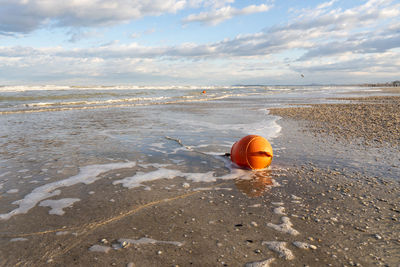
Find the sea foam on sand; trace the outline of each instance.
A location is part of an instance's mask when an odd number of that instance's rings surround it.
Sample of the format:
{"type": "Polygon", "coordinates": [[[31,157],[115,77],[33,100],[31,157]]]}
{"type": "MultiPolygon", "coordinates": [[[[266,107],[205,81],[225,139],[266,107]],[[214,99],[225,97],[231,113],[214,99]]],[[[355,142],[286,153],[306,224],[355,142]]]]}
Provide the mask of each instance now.
{"type": "Polygon", "coordinates": [[[267,226],[273,228],[274,230],[293,235],[297,235],[300,233],[292,227],[293,225],[290,220],[289,217],[283,216],[281,219],[282,223],[278,225],[270,223],[267,223],[267,226]]]}
{"type": "Polygon", "coordinates": [[[280,257],[281,257],[287,260],[292,260],[295,258],[294,255],[291,250],[290,250],[286,247],[287,243],[286,242],[272,241],[263,241],[262,244],[267,246],[267,248],[278,253],[280,257]]]}
{"type": "Polygon", "coordinates": [[[285,210],[285,208],[283,207],[276,207],[278,208],[274,208],[274,213],[277,214],[282,215],[286,215],[285,210]]]}
{"type": "Polygon", "coordinates": [[[246,267],[269,267],[272,262],[275,261],[275,258],[270,258],[270,259],[259,261],[246,263],[245,266],[246,267]]]}
{"type": "Polygon", "coordinates": [[[145,182],[152,181],[160,179],[171,179],[177,177],[185,177],[191,180],[198,181],[211,180],[209,179],[215,180],[215,177],[213,177],[213,172],[201,173],[184,173],[178,170],[175,170],[162,168],[157,170],[145,173],[139,171],[136,175],[119,180],[113,182],[114,185],[118,184],[122,184],[123,186],[131,189],[136,187],[145,186],[141,183],[145,182]]]}
{"type": "MultiPolygon", "coordinates": [[[[68,207],[79,199],[50,200],[42,201],[61,194],[60,188],[72,186],[79,183],[90,184],[98,180],[103,178],[102,174],[116,169],[131,168],[136,166],[136,162],[124,162],[122,163],[98,164],[81,167],[79,173],[66,179],[60,180],[37,187],[23,198],[12,203],[18,205],[19,207],[9,212],[0,215],[0,220],[7,220],[15,215],[27,213],[31,209],[41,202],[40,206],[46,206],[53,207],[49,214],[54,214],[63,215],[63,208],[68,207]]],[[[169,169],[164,167],[173,167],[174,165],[159,164],[155,163],[151,164],[145,164],[139,167],[147,167],[151,166],[159,169],[148,172],[138,172],[133,176],[114,181],[113,185],[121,184],[125,187],[130,188],[145,186],[141,183],[162,179],[172,179],[176,177],[182,177],[195,182],[214,182],[218,179],[222,180],[239,179],[251,179],[252,173],[251,171],[231,167],[230,161],[221,158],[232,172],[222,176],[218,176],[212,171],[201,173],[197,173],[183,172],[179,170],[169,169]]]]}
{"type": "Polygon", "coordinates": [[[132,244],[134,245],[155,244],[163,244],[174,245],[180,247],[184,245],[184,242],[172,241],[162,241],[149,238],[145,237],[138,239],[132,239],[122,238],[118,239],[118,243],[113,243],[112,247],[108,246],[98,245],[94,245],[89,248],[89,251],[96,252],[102,252],[107,253],[112,249],[117,250],[128,247],[128,246],[132,244]]]}
{"type": "Polygon", "coordinates": [[[67,187],[72,186],[79,183],[90,184],[102,178],[100,174],[116,169],[131,168],[137,164],[134,162],[126,162],[122,163],[116,163],[91,165],[80,168],[80,172],[76,175],[62,180],[57,181],[37,187],[30,193],[20,200],[15,201],[12,203],[20,206],[13,210],[8,213],[0,214],[0,219],[7,220],[13,216],[18,214],[22,214],[26,213],[31,209],[36,206],[39,202],[46,199],[60,194],[62,192],[57,188],[67,187]]]}
{"type": "MultiPolygon", "coordinates": [[[[166,168],[160,168],[159,163],[154,165],[153,167],[158,167],[159,169],[154,171],[146,172],[138,172],[133,176],[124,178],[113,182],[114,185],[121,184],[129,189],[137,187],[144,186],[142,183],[145,182],[152,181],[160,179],[172,179],[176,177],[183,177],[194,182],[214,182],[218,179],[228,180],[231,179],[238,179],[240,178],[245,179],[251,177],[251,172],[246,170],[231,168],[231,173],[221,176],[217,177],[214,172],[210,171],[205,173],[193,173],[183,172],[179,170],[168,169],[166,168]]],[[[145,167],[151,166],[151,164],[146,164],[145,167]]],[[[163,165],[163,167],[168,167],[164,165],[163,165]]]]}
{"type": "Polygon", "coordinates": [[[64,199],[54,200],[45,200],[41,202],[40,202],[39,206],[50,207],[49,214],[62,215],[65,213],[64,208],[70,207],[76,202],[81,200],[78,198],[62,198],[64,199]]]}
{"type": "Polygon", "coordinates": [[[118,239],[118,242],[121,244],[125,243],[134,244],[158,244],[156,243],[163,244],[169,244],[174,245],[180,247],[184,245],[184,243],[183,242],[173,241],[162,241],[156,240],[149,238],[144,238],[146,237],[136,240],[132,239],[128,239],[124,238],[118,239]]]}

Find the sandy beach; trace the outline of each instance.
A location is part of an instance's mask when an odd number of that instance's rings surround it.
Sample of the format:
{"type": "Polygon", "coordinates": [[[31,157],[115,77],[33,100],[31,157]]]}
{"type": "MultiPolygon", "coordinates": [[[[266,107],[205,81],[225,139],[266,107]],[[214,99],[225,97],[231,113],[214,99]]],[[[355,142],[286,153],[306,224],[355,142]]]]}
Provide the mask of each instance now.
{"type": "MultiPolygon", "coordinates": [[[[116,187],[108,186],[112,179],[129,176],[129,161],[116,172],[112,170],[99,175],[107,178],[96,182],[96,195],[86,188],[75,185],[63,190],[60,196],[68,196],[74,192],[91,196],[90,201],[74,203],[73,215],[66,209],[66,216],[53,216],[51,220],[40,220],[48,215],[46,209],[35,207],[27,214],[12,217],[1,224],[0,257],[2,266],[226,266],[397,266],[400,261],[400,192],[399,179],[400,97],[389,96],[351,99],[343,99],[344,104],[319,104],[280,109],[271,109],[270,114],[280,116],[281,134],[273,143],[275,157],[269,170],[251,171],[252,179],[219,179],[214,182],[191,182],[179,176],[144,183],[152,189],[116,187]]],[[[190,155],[192,162],[206,161],[217,168],[220,175],[229,174],[220,159],[193,151],[190,155]]],[[[75,175],[74,169],[68,176],[75,175]]]]}
{"type": "Polygon", "coordinates": [[[363,266],[400,267],[400,0],[327,0],[305,1],[248,0],[170,0],[166,1],[90,0],[78,1],[34,0],[0,0],[0,267],[104,267],[108,266],[129,267],[340,267],[363,266]]]}

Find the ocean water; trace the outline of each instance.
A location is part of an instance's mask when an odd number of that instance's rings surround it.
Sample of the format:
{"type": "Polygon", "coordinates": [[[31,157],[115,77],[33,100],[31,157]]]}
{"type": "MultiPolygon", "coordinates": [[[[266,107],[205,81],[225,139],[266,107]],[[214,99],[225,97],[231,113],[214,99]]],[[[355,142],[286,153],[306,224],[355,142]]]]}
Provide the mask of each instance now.
{"type": "Polygon", "coordinates": [[[68,193],[71,187],[88,188],[80,191],[96,194],[96,183],[107,181],[106,187],[152,190],[148,183],[179,177],[186,178],[188,187],[193,183],[204,183],[227,179],[250,178],[253,172],[235,168],[228,160],[221,156],[229,151],[235,141],[248,134],[256,134],[265,137],[274,145],[274,139],[280,135],[279,117],[269,115],[269,108],[308,103],[335,103],[330,97],[351,96],[361,87],[285,86],[180,87],[110,87],[2,86],[0,90],[0,189],[2,196],[0,200],[0,219],[5,220],[31,212],[35,208],[48,209],[50,215],[63,215],[66,208],[70,208],[85,197],[68,193]]]}

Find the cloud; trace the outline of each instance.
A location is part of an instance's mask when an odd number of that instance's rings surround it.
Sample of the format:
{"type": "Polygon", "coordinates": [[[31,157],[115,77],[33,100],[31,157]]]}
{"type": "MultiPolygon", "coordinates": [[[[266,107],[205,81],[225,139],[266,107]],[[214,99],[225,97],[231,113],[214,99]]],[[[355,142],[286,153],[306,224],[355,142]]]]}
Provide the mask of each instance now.
{"type": "Polygon", "coordinates": [[[389,5],[392,1],[386,1],[372,0],[359,7],[342,11],[336,10],[325,12],[317,17],[306,18],[302,17],[302,21],[297,21],[285,27],[274,28],[266,31],[271,32],[279,32],[291,35],[303,30],[304,35],[303,40],[307,40],[311,42],[311,46],[308,47],[307,52],[298,60],[305,60],[313,58],[339,55],[345,53],[363,54],[370,53],[381,53],[394,48],[400,47],[400,23],[395,21],[400,15],[400,4],[389,5]]]}
{"type": "MultiPolygon", "coordinates": [[[[334,1],[323,3],[313,9],[304,10],[286,24],[265,28],[262,32],[240,35],[234,38],[204,44],[186,43],[170,46],[146,46],[139,43],[112,43],[89,48],[74,48],[50,47],[34,48],[21,46],[11,47],[0,47],[0,79],[20,79],[45,80],[46,74],[52,79],[64,82],[68,80],[74,82],[91,78],[94,82],[113,81],[131,83],[138,81],[180,82],[185,83],[210,81],[214,83],[230,84],[244,82],[253,83],[288,83],[290,79],[299,79],[299,73],[304,73],[305,77],[302,82],[314,83],[380,81],[384,79],[397,79],[400,72],[400,62],[394,59],[400,58],[400,22],[398,21],[400,6],[398,2],[379,0],[370,0],[359,6],[347,9],[336,9],[334,1]],[[17,73],[27,73],[24,77],[17,73]]],[[[209,6],[229,3],[226,1],[208,1],[209,6]]],[[[251,12],[256,9],[251,7],[238,10],[242,12],[251,12]]],[[[82,34],[94,34],[89,31],[78,32],[82,34]]]]}
{"type": "Polygon", "coordinates": [[[357,28],[373,26],[376,26],[377,21],[392,18],[397,18],[400,14],[400,4],[391,4],[392,1],[378,0],[370,0],[363,5],[354,7],[354,8],[344,10],[340,9],[328,9],[329,5],[320,4],[320,7],[312,10],[306,10],[295,19],[289,25],[267,28],[266,31],[291,31],[302,30],[309,31],[313,29],[320,29],[331,32],[342,31],[348,31],[357,28]]]}
{"type": "Polygon", "coordinates": [[[188,2],[188,6],[194,8],[198,8],[203,6],[205,7],[220,8],[227,5],[228,4],[232,4],[236,1],[234,0],[189,0],[188,2]]]}
{"type": "Polygon", "coordinates": [[[112,25],[129,21],[147,16],[155,16],[167,13],[175,13],[184,8],[186,4],[186,0],[157,0],[149,1],[133,0],[129,1],[125,0],[116,0],[112,1],[104,0],[59,1],[46,1],[38,0],[22,1],[0,0],[0,34],[21,33],[28,33],[44,25],[49,24],[59,26],[85,27],[92,26],[101,26],[112,25]]]}
{"type": "Polygon", "coordinates": [[[324,59],[320,61],[307,61],[306,64],[292,66],[295,71],[305,73],[306,78],[309,76],[315,78],[315,80],[322,79],[323,76],[329,77],[337,77],[337,80],[332,79],[332,82],[341,83],[345,80],[349,80],[350,78],[357,82],[363,81],[368,81],[382,77],[383,79],[398,79],[398,75],[400,67],[400,63],[392,59],[400,56],[400,51],[390,51],[379,54],[372,54],[365,56],[355,55],[351,55],[335,61],[331,61],[324,59]]]}
{"type": "Polygon", "coordinates": [[[395,24],[391,24],[386,28],[381,29],[377,28],[372,28],[367,31],[362,31],[351,34],[347,34],[345,38],[331,40],[327,39],[323,44],[314,44],[299,60],[304,60],[324,56],[332,56],[349,52],[356,54],[382,53],[395,48],[400,47],[400,23],[395,24]]]}
{"type": "Polygon", "coordinates": [[[75,43],[83,39],[93,38],[97,38],[103,36],[102,34],[96,31],[92,30],[82,30],[78,29],[69,32],[70,38],[67,40],[70,41],[68,42],[75,43]]]}
{"type": "MultiPolygon", "coordinates": [[[[207,44],[184,43],[173,46],[143,46],[138,43],[124,44],[114,43],[96,47],[72,49],[35,49],[27,47],[18,47],[14,49],[0,46],[0,54],[6,57],[21,53],[29,53],[34,54],[49,53],[55,56],[82,58],[90,57],[113,58],[160,58],[193,60],[232,57],[230,58],[266,56],[283,53],[294,49],[304,51],[296,60],[303,61],[321,57],[328,57],[347,53],[358,54],[381,53],[400,47],[400,23],[395,21],[400,14],[400,4],[393,4],[389,1],[379,0],[371,0],[360,6],[345,10],[337,9],[331,9],[334,1],[323,3],[313,10],[306,10],[291,22],[286,25],[281,25],[267,28],[262,32],[244,35],[240,35],[235,38],[207,44]],[[314,10],[318,10],[318,16],[315,15],[314,10]]],[[[236,12],[251,12],[257,10],[257,6],[248,6],[236,12]]],[[[97,32],[85,31],[76,31],[76,39],[81,35],[93,35],[97,32]]],[[[82,1],[78,3],[88,3],[82,1]]],[[[232,9],[227,13],[232,13],[232,9]]],[[[292,61],[296,59],[292,57],[292,61]]]]}
{"type": "Polygon", "coordinates": [[[265,4],[259,5],[252,5],[239,9],[235,8],[231,6],[224,6],[214,10],[207,12],[202,12],[198,14],[192,14],[183,19],[182,22],[185,23],[198,22],[209,25],[216,25],[224,21],[240,15],[245,15],[254,13],[265,12],[267,11],[272,7],[265,4]]]}

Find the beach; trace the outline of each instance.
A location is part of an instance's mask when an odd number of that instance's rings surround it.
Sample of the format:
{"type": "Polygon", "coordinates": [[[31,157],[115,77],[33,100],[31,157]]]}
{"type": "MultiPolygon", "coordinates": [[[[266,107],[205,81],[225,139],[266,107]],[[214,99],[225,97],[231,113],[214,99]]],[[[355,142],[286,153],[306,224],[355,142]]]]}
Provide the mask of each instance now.
{"type": "MultiPolygon", "coordinates": [[[[271,110],[271,113],[286,118],[289,125],[287,129],[293,129],[293,121],[299,126],[297,131],[291,135],[290,141],[302,143],[301,148],[306,152],[303,160],[297,159],[302,166],[299,168],[295,167],[290,171],[292,179],[298,181],[292,184],[293,193],[308,192],[301,198],[310,200],[302,210],[301,219],[306,222],[308,230],[311,224],[322,232],[314,234],[320,236],[320,240],[325,240],[323,256],[314,256],[319,259],[326,258],[325,263],[319,266],[397,266],[400,258],[399,219],[399,170],[400,162],[398,157],[399,141],[399,97],[383,97],[350,98],[351,104],[314,105],[306,107],[271,110]]],[[[311,266],[318,266],[314,259],[307,264],[311,266]]],[[[293,266],[301,266],[299,262],[293,266]]],[[[309,233],[315,240],[313,233],[309,233]]]]}
{"type": "Polygon", "coordinates": [[[272,114],[290,118],[297,120],[306,120],[312,122],[307,125],[310,130],[319,134],[325,133],[350,142],[362,139],[363,143],[367,145],[372,142],[376,145],[384,143],[388,145],[396,146],[400,145],[399,133],[400,129],[399,124],[400,119],[399,110],[399,96],[393,96],[388,97],[380,96],[373,96],[375,97],[353,98],[346,98],[342,99],[352,101],[348,104],[324,105],[314,105],[310,107],[304,108],[276,109],[272,110],[272,114]]]}
{"type": "MultiPolygon", "coordinates": [[[[0,242],[0,265],[5,266],[291,266],[397,266],[400,260],[400,161],[399,153],[400,127],[399,98],[397,90],[361,90],[357,88],[303,88],[297,89],[275,88],[208,89],[206,97],[192,90],[161,92],[121,91],[125,99],[98,99],[108,97],[109,91],[99,91],[95,100],[76,101],[57,102],[66,97],[58,91],[54,93],[55,102],[43,104],[43,99],[10,107],[2,106],[1,159],[0,176],[2,180],[0,242]],[[223,156],[236,140],[249,133],[262,135],[271,141],[274,151],[274,158],[270,168],[259,171],[243,170],[231,165],[230,159],[223,156]],[[141,100],[133,100],[133,94],[141,100]]],[[[15,95],[11,92],[8,101],[15,95]]]]}

